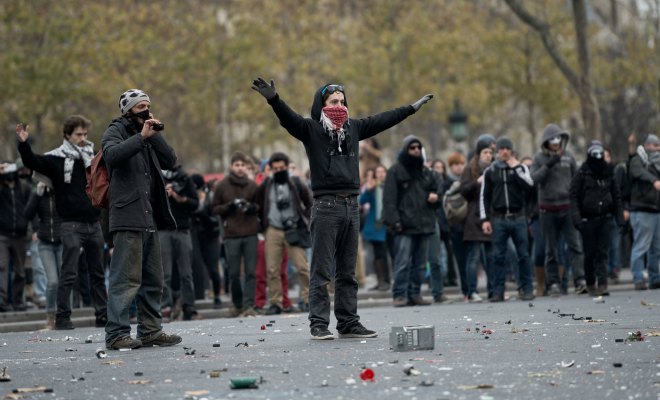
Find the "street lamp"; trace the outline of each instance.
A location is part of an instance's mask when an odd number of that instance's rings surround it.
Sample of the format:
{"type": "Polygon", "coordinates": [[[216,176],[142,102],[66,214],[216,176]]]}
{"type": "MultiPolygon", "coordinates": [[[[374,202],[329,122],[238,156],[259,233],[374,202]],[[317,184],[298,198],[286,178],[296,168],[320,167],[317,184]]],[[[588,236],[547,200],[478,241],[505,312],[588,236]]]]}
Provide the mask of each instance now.
{"type": "Polygon", "coordinates": [[[451,137],[457,142],[465,141],[467,134],[466,124],[469,116],[461,109],[460,103],[458,99],[454,99],[454,108],[449,116],[448,120],[450,127],[450,131],[451,137]]]}

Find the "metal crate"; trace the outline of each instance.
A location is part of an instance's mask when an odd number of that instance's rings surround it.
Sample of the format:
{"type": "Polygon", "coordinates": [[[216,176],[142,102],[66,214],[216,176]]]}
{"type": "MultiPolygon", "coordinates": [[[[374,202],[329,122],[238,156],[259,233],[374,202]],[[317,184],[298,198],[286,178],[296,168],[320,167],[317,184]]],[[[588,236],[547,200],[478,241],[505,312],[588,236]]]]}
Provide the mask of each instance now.
{"type": "Polygon", "coordinates": [[[392,327],[390,334],[390,345],[394,351],[428,350],[433,350],[435,341],[435,330],[434,326],[425,325],[420,325],[416,326],[410,326],[392,327]]]}

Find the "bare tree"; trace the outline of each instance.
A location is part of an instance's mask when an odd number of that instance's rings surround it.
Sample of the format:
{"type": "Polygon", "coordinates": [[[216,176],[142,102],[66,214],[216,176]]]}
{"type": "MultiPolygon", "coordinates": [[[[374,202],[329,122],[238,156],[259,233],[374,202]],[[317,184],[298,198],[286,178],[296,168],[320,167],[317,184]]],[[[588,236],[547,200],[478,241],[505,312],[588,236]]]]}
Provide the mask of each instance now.
{"type": "Polygon", "coordinates": [[[587,26],[586,7],[585,0],[572,0],[573,15],[576,37],[579,73],[574,70],[560,53],[551,31],[551,26],[546,22],[534,16],[521,4],[520,0],[504,0],[507,4],[520,19],[538,33],[548,53],[578,96],[580,102],[582,118],[586,134],[590,138],[602,140],[601,124],[598,103],[594,90],[592,80],[591,67],[586,34],[587,26]]]}

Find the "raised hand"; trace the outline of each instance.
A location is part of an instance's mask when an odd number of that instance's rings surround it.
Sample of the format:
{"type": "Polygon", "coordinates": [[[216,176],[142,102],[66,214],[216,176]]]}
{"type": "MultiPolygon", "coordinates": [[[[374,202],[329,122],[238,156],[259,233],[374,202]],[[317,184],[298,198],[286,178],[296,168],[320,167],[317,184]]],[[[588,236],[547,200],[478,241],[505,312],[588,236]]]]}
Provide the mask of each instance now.
{"type": "Polygon", "coordinates": [[[267,100],[274,98],[277,94],[274,84],[274,80],[271,80],[269,85],[263,78],[259,77],[254,80],[252,85],[252,89],[256,91],[263,96],[267,100]]]}
{"type": "Polygon", "coordinates": [[[16,125],[16,132],[18,139],[21,142],[26,142],[29,136],[29,125],[28,125],[20,123],[16,125]]]}
{"type": "Polygon", "coordinates": [[[415,111],[418,111],[421,107],[422,105],[426,104],[429,100],[433,98],[433,94],[427,94],[412,104],[413,109],[414,107],[415,111]]]}

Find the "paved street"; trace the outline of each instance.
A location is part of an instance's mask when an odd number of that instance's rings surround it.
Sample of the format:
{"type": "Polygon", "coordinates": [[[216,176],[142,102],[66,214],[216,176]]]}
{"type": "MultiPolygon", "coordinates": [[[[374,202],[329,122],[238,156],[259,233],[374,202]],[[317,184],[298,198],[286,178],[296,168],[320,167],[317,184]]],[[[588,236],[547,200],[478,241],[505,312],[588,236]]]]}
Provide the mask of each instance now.
{"type": "Polygon", "coordinates": [[[53,393],[24,393],[24,399],[75,399],[220,399],[224,398],[265,399],[312,398],[433,399],[660,399],[660,336],[660,312],[660,291],[624,291],[614,293],[599,304],[589,297],[571,295],[556,299],[546,297],[529,302],[513,300],[497,304],[469,304],[459,303],[395,309],[388,306],[361,309],[362,323],[380,333],[377,339],[336,339],[332,341],[310,341],[306,316],[301,314],[173,323],[166,325],[166,331],[183,335],[184,342],[176,347],[140,349],[124,352],[109,352],[106,359],[97,359],[96,350],[103,347],[103,330],[83,327],[72,331],[0,333],[0,364],[11,378],[10,382],[0,382],[1,394],[10,394],[13,389],[40,386],[52,389],[53,393]],[[392,352],[388,337],[392,326],[427,324],[435,325],[435,350],[392,352]],[[258,389],[231,390],[230,378],[257,377],[258,389]],[[374,382],[362,381],[359,374],[365,366],[374,372],[374,382]],[[643,341],[625,341],[631,332],[641,331],[643,341]]]}

